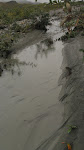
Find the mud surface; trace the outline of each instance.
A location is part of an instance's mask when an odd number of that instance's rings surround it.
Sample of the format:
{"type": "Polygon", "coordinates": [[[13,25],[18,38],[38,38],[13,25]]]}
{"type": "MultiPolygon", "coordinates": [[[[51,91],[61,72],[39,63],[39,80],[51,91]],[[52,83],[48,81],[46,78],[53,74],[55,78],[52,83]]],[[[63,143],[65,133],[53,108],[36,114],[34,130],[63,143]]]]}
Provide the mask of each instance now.
{"type": "MultiPolygon", "coordinates": [[[[6,60],[2,60],[4,67],[2,76],[0,78],[0,149],[5,150],[42,150],[46,150],[48,147],[48,150],[52,150],[55,144],[59,137],[57,132],[61,126],[63,122],[63,118],[64,108],[63,104],[58,100],[59,94],[61,90],[61,86],[58,86],[58,82],[59,78],[62,73],[61,67],[63,59],[62,53],[63,45],[62,41],[55,41],[63,34],[59,26],[60,22],[53,19],[52,25],[48,27],[48,31],[44,36],[44,33],[34,31],[30,35],[29,39],[29,43],[27,43],[27,47],[15,54],[10,58],[6,60]]],[[[19,43],[17,47],[18,50],[19,43]]],[[[21,41],[24,43],[26,42],[21,41]]]]}
{"type": "Polygon", "coordinates": [[[84,148],[84,110],[84,56],[83,51],[81,54],[80,49],[84,49],[84,38],[79,35],[79,36],[74,39],[70,40],[64,45],[63,54],[63,62],[62,69],[63,67],[63,72],[59,80],[59,85],[62,85],[62,89],[59,98],[61,100],[65,107],[64,108],[64,123],[61,129],[61,135],[60,133],[59,143],[56,144],[53,150],[60,150],[62,149],[67,150],[67,146],[66,144],[62,144],[62,142],[70,143],[72,147],[73,150],[83,150],[84,148]],[[68,131],[70,127],[68,126],[76,126],[77,128],[69,133],[68,132],[68,131]],[[67,74],[65,67],[69,67],[71,70],[71,74],[67,74]]]}

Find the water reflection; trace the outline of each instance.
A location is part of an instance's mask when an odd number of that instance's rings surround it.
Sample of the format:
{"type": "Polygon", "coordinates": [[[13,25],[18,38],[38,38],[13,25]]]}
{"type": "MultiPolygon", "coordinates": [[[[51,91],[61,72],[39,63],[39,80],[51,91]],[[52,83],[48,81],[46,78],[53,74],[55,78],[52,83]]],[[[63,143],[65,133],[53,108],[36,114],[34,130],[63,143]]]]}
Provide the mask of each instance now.
{"type": "Polygon", "coordinates": [[[25,62],[20,61],[17,59],[15,59],[11,57],[11,58],[6,59],[2,59],[0,63],[0,75],[1,77],[5,70],[6,71],[7,71],[11,73],[11,75],[14,75],[16,72],[19,77],[21,74],[20,65],[29,65],[25,62]]]}
{"type": "Polygon", "coordinates": [[[52,38],[48,38],[44,40],[37,44],[36,47],[35,59],[37,60],[39,54],[41,57],[41,59],[44,55],[47,59],[48,53],[49,53],[53,51],[55,51],[55,49],[53,43],[53,39],[52,38]]]}
{"type": "MultiPolygon", "coordinates": [[[[25,61],[21,61],[17,56],[17,53],[16,56],[17,57],[11,56],[9,58],[0,60],[0,76],[2,76],[2,74],[6,71],[10,72],[12,76],[13,75],[16,73],[18,76],[21,76],[22,72],[20,68],[22,68],[19,66],[27,65],[33,68],[38,66],[37,65],[37,64],[31,61],[27,62],[26,63],[26,59],[25,61]]],[[[33,48],[34,50],[35,48],[35,56],[34,56],[37,61],[39,54],[41,57],[41,59],[44,55],[47,59],[48,53],[49,53],[53,51],[55,51],[54,43],[52,38],[48,38],[44,40],[32,46],[30,46],[31,52],[33,48]]]]}
{"type": "Polygon", "coordinates": [[[47,34],[46,32],[44,40],[40,41],[40,42],[30,46],[25,49],[23,50],[25,51],[20,52],[19,55],[17,53],[9,58],[8,59],[4,59],[0,61],[0,76],[2,76],[3,72],[6,71],[10,72],[12,76],[13,75],[16,73],[19,75],[17,76],[21,76],[23,70],[21,66],[23,65],[27,65],[31,67],[32,68],[33,68],[37,67],[38,61],[37,61],[40,55],[40,58],[43,58],[45,56],[46,59],[49,55],[51,53],[56,51],[57,48],[58,50],[58,45],[60,45],[60,42],[55,40],[58,39],[63,33],[60,28],[59,24],[60,22],[56,20],[55,19],[54,17],[54,21],[51,21],[51,25],[50,25],[46,28],[48,28],[47,34]]]}

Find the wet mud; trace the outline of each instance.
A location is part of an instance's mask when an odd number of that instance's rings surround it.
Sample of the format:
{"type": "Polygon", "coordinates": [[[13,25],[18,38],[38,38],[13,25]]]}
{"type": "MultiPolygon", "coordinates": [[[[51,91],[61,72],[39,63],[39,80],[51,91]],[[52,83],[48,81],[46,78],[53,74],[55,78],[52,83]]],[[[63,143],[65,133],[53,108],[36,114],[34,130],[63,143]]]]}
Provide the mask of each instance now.
{"type": "Polygon", "coordinates": [[[66,144],[62,144],[62,142],[70,143],[72,147],[73,150],[79,150],[79,149],[83,150],[84,148],[83,135],[84,137],[84,64],[83,51],[81,54],[80,49],[84,49],[84,39],[80,36],[82,35],[78,35],[75,39],[72,40],[72,39],[65,43],[63,51],[63,63],[62,67],[63,71],[62,75],[60,77],[59,81],[59,85],[62,85],[62,89],[60,93],[59,100],[61,100],[64,105],[64,119],[63,119],[65,123],[64,124],[63,129],[61,132],[62,134],[59,139],[59,143],[56,144],[53,150],[60,150],[62,149],[67,150],[67,146],[66,144]],[[65,67],[69,67],[71,70],[71,74],[70,74],[67,76],[66,77],[67,72],[65,68],[65,67]],[[74,126],[78,127],[74,130],[71,130],[70,134],[69,132],[68,134],[69,128],[69,126],[74,126]]]}

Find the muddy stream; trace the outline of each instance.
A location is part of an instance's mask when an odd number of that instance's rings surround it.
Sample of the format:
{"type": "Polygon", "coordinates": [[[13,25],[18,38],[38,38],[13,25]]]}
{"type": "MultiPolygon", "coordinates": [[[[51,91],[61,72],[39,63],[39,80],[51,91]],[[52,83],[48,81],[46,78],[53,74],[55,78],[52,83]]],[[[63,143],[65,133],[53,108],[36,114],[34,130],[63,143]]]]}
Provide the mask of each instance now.
{"type": "MultiPolygon", "coordinates": [[[[62,73],[61,67],[63,59],[62,53],[63,45],[62,41],[56,41],[56,39],[60,37],[63,33],[60,28],[59,25],[60,22],[53,18],[52,25],[48,26],[48,30],[46,34],[41,33],[41,38],[31,43],[34,44],[27,46],[22,50],[13,55],[10,61],[14,62],[10,70],[10,68],[4,71],[3,75],[0,78],[0,150],[52,150],[59,138],[57,131],[61,126],[63,119],[63,115],[64,109],[63,104],[59,101],[58,97],[62,87],[58,86],[58,82],[59,78],[62,73]],[[53,39],[49,43],[48,39],[53,39]]],[[[37,39],[37,36],[34,38],[37,39]]]]}

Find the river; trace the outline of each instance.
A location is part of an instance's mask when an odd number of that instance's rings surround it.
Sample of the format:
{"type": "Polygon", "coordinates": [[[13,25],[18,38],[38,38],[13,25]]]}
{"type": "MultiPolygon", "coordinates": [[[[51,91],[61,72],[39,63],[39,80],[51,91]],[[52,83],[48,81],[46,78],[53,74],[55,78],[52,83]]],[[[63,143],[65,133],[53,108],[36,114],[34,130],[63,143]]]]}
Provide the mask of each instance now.
{"type": "Polygon", "coordinates": [[[62,41],[56,41],[56,39],[60,37],[63,33],[60,28],[59,25],[60,22],[53,18],[52,25],[48,26],[48,30],[46,34],[45,35],[43,34],[44,38],[40,39],[40,41],[36,41],[36,44],[34,41],[34,44],[27,46],[22,50],[17,52],[17,53],[12,56],[12,60],[17,65],[13,65],[11,70],[5,70],[3,74],[0,78],[0,150],[52,150],[54,146],[58,140],[59,136],[56,133],[57,131],[61,126],[63,119],[64,108],[63,104],[59,101],[58,97],[61,90],[61,86],[58,86],[58,82],[59,78],[62,73],[61,67],[63,59],[62,52],[63,46],[64,48],[62,41]],[[51,41],[51,45],[48,41],[48,39],[52,39],[53,43],[51,41]]]}

